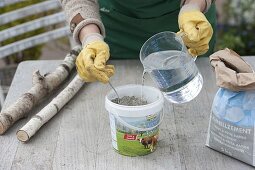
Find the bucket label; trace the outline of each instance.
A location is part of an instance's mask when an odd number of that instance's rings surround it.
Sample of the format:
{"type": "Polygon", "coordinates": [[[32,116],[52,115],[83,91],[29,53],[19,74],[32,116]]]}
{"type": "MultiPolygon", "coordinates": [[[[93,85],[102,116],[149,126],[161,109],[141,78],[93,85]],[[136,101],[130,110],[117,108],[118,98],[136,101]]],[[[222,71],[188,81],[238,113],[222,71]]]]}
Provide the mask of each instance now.
{"type": "Polygon", "coordinates": [[[131,134],[124,134],[124,139],[127,140],[137,140],[137,135],[131,134]]]}
{"type": "Polygon", "coordinates": [[[136,127],[143,128],[150,128],[156,126],[155,128],[149,131],[138,131],[127,127],[117,120],[114,116],[114,115],[110,113],[110,122],[111,126],[112,144],[113,146],[120,154],[130,156],[140,156],[148,154],[154,151],[156,148],[158,138],[159,126],[157,126],[160,120],[160,118],[161,112],[160,112],[158,113],[143,117],[121,117],[122,120],[131,125],[136,127]]]}

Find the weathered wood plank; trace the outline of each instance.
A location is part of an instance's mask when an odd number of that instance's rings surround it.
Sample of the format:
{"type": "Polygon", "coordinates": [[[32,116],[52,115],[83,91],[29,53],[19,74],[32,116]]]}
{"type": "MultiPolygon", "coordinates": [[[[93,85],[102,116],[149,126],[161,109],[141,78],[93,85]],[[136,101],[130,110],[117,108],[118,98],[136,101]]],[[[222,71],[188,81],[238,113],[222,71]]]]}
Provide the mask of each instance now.
{"type": "MultiPolygon", "coordinates": [[[[160,141],[156,152],[146,156],[138,157],[130,157],[122,156],[114,152],[111,146],[111,138],[108,114],[104,107],[104,97],[110,89],[110,86],[97,83],[89,84],[80,91],[79,94],[64,107],[62,111],[35,135],[29,143],[25,144],[17,142],[15,132],[25,121],[21,121],[4,136],[0,136],[0,155],[0,169],[42,169],[140,169],[152,170],[159,169],[219,169],[223,170],[236,169],[254,169],[250,166],[206,147],[205,144],[211,106],[213,98],[217,89],[213,72],[209,63],[208,58],[199,58],[197,61],[198,66],[204,78],[204,86],[199,96],[189,103],[178,105],[165,102],[165,117],[160,129],[160,141]]],[[[129,83],[140,84],[141,80],[142,68],[140,62],[136,61],[111,61],[116,67],[116,75],[110,80],[114,86],[123,85],[129,83]]],[[[26,71],[37,68],[44,70],[48,70],[51,65],[49,61],[35,61],[35,63],[29,63],[29,65],[23,65],[22,70],[15,76],[13,84],[7,98],[6,105],[20,94],[31,86],[30,76],[26,71]],[[25,82],[24,85],[20,85],[20,81],[25,82]]],[[[147,77],[145,85],[153,85],[151,80],[147,77]]],[[[255,66],[254,58],[249,58],[249,62],[255,66]]]]}
{"type": "Polygon", "coordinates": [[[0,86],[0,110],[1,110],[4,103],[5,98],[4,93],[4,91],[1,85],[0,86]]]}
{"type": "Polygon", "coordinates": [[[40,34],[26,39],[18,41],[14,43],[6,45],[7,46],[0,47],[0,58],[2,58],[9,55],[23,50],[49,41],[55,39],[66,36],[71,34],[69,29],[68,27],[64,27],[55,30],[40,34]]]}
{"type": "MultiPolygon", "coordinates": [[[[165,119],[161,127],[160,138],[160,143],[155,153],[141,157],[128,157],[117,154],[111,147],[111,137],[108,114],[104,107],[104,98],[106,94],[110,89],[110,86],[97,83],[87,85],[84,89],[83,88],[73,101],[72,100],[64,111],[59,134],[59,138],[53,163],[53,169],[125,169],[149,169],[180,169],[180,161],[177,146],[178,146],[175,129],[174,119],[171,104],[165,103],[165,110],[166,114],[165,119]]],[[[112,62],[116,67],[116,75],[110,80],[114,86],[118,86],[130,83],[136,84],[141,83],[142,68],[140,63],[136,61],[123,61],[125,60],[112,62]]],[[[151,80],[146,80],[146,85],[152,85],[151,80]]]]}
{"type": "MultiPolygon", "coordinates": [[[[61,116],[61,115],[57,118],[52,120],[52,125],[50,122],[49,125],[50,131],[46,131],[42,134],[39,133],[38,136],[43,135],[37,139],[39,140],[33,140],[28,144],[24,144],[18,141],[16,137],[16,131],[24,125],[29,119],[29,118],[18,121],[14,126],[7,131],[4,135],[0,136],[0,169],[4,169],[6,170],[11,169],[11,165],[15,169],[27,169],[23,166],[28,159],[34,160],[34,162],[30,164],[28,169],[34,169],[35,165],[41,164],[38,169],[45,169],[45,168],[52,157],[48,156],[54,151],[54,146],[52,146],[57,137],[58,126],[61,116]],[[31,151],[34,146],[39,148],[34,152],[31,151]],[[43,147],[45,148],[40,148],[43,146],[39,146],[40,142],[44,142],[43,147]],[[39,162],[39,160],[43,160],[46,162],[39,162]],[[20,150],[22,151],[19,156],[20,150]],[[24,148],[27,150],[21,150],[24,148]]],[[[4,104],[4,108],[5,108],[16,100],[20,95],[29,90],[32,85],[32,75],[33,71],[40,69],[42,74],[52,71],[63,61],[60,60],[58,61],[54,60],[51,61],[42,61],[38,62],[34,61],[28,61],[21,63],[18,67],[8,94],[4,104]]],[[[40,105],[30,113],[30,117],[42,108],[46,104],[43,103],[40,105]]]]}
{"type": "Polygon", "coordinates": [[[60,8],[60,4],[58,1],[54,0],[51,0],[47,1],[39,3],[22,8],[0,15],[0,25],[6,24],[16,20],[19,19],[32,15],[37,14],[42,12],[47,11],[58,8],[60,8]]]}
{"type": "Polygon", "coordinates": [[[60,23],[65,21],[65,16],[63,12],[61,12],[51,15],[27,22],[23,24],[18,25],[4,30],[0,32],[0,42],[5,40],[30,31],[35,30],[39,28],[49,26],[55,24],[60,23]]]}

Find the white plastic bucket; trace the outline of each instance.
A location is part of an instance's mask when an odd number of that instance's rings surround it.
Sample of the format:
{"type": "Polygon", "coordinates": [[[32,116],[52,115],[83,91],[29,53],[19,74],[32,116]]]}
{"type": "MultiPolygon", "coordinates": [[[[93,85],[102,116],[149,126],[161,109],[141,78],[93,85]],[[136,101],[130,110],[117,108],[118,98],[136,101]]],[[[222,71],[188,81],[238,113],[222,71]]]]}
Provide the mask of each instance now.
{"type": "Polygon", "coordinates": [[[145,105],[135,106],[131,106],[119,105],[111,101],[117,97],[114,91],[112,90],[106,95],[105,100],[105,105],[106,109],[109,113],[111,130],[113,148],[118,151],[118,153],[129,156],[137,156],[149,154],[155,150],[157,142],[159,130],[159,125],[163,119],[163,106],[164,100],[161,92],[156,88],[148,86],[130,84],[122,86],[116,88],[120,98],[124,96],[134,96],[139,98],[141,97],[141,93],[143,90],[143,100],[145,100],[149,103],[145,105]]]}

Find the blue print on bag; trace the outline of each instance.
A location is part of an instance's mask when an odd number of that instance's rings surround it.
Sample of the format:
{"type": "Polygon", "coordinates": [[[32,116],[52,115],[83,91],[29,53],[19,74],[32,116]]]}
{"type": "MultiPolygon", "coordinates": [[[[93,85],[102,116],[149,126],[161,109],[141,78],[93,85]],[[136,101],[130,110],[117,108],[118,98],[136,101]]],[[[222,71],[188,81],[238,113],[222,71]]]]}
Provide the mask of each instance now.
{"type": "Polygon", "coordinates": [[[249,127],[250,126],[254,126],[255,116],[255,90],[249,91],[234,92],[226,89],[220,88],[217,93],[214,99],[213,104],[212,110],[215,115],[219,118],[225,121],[232,123],[236,125],[249,127]]]}

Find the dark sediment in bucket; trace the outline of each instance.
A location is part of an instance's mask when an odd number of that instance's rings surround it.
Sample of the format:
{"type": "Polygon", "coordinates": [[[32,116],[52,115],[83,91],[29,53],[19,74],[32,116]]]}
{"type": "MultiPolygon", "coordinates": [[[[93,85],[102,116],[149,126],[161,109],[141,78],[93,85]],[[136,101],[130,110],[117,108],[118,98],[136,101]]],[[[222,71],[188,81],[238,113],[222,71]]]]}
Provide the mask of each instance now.
{"type": "Polygon", "coordinates": [[[118,102],[118,98],[116,98],[110,101],[112,101],[112,102],[120,105],[133,106],[145,105],[149,103],[148,102],[144,100],[143,100],[140,98],[133,96],[125,96],[121,98],[120,98],[118,102]]]}

